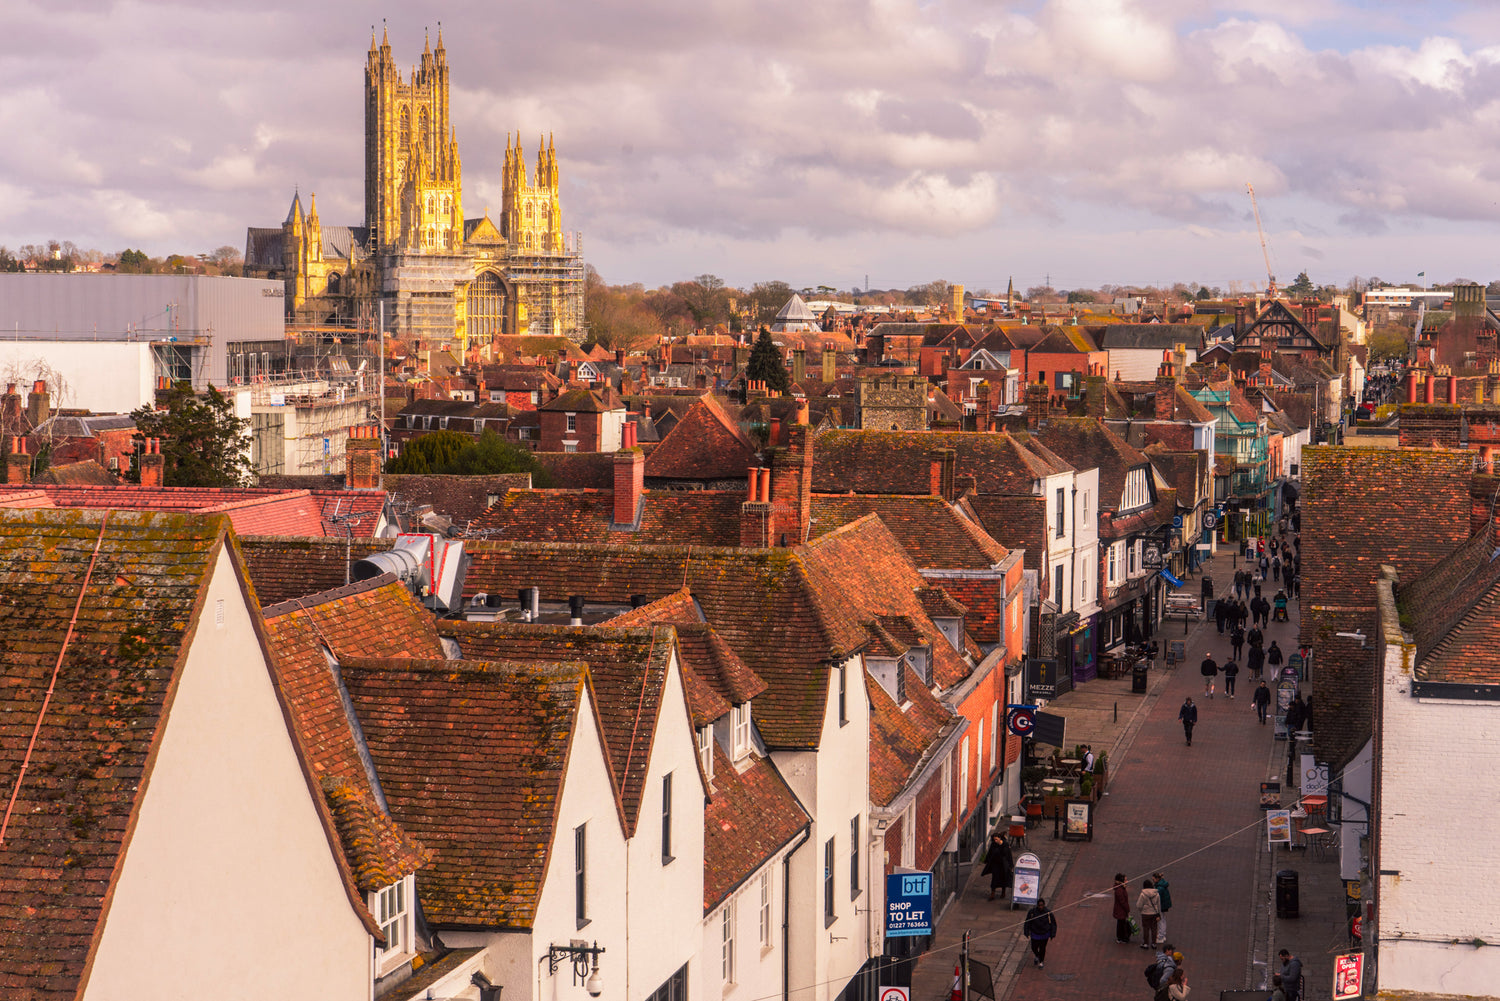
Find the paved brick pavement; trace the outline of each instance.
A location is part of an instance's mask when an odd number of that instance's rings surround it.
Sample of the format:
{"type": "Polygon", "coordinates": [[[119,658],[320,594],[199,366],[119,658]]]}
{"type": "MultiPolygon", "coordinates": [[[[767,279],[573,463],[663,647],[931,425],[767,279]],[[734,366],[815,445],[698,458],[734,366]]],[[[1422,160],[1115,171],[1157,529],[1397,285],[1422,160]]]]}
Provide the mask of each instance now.
{"type": "MultiPolygon", "coordinates": [[[[1114,942],[1110,889],[1115,871],[1131,876],[1133,903],[1142,875],[1162,869],[1170,880],[1174,906],[1167,916],[1167,938],[1185,954],[1189,983],[1200,996],[1215,998],[1220,990],[1261,987],[1269,981],[1268,961],[1275,949],[1287,945],[1302,954],[1338,951],[1329,930],[1341,928],[1341,904],[1335,920],[1330,899],[1338,886],[1335,862],[1293,861],[1302,876],[1303,920],[1273,921],[1270,872],[1257,798],[1258,782],[1285,771],[1285,744],[1273,740],[1273,727],[1259,725],[1249,697],[1254,685],[1242,670],[1237,698],[1216,697],[1204,700],[1198,664],[1210,650],[1222,664],[1230,648],[1209,619],[1189,629],[1186,665],[1154,672],[1150,694],[1132,696],[1117,682],[1092,682],[1054,702],[1048,709],[1070,715],[1069,743],[1083,740],[1110,749],[1110,790],[1097,809],[1094,841],[1081,844],[1051,840],[1051,826],[1034,828],[1029,838],[1044,867],[1044,891],[1058,918],[1059,936],[1050,946],[1045,970],[1035,969],[1018,931],[1023,912],[986,899],[988,880],[977,873],[944,916],[932,951],[918,963],[912,983],[915,1001],[945,999],[952,982],[956,942],[969,929],[973,956],[993,967],[999,997],[1017,1001],[1050,1001],[1063,998],[1138,999],[1151,996],[1142,974],[1150,952],[1114,942]],[[1200,705],[1193,747],[1185,746],[1176,711],[1188,694],[1200,705]],[[1119,699],[1119,723],[1099,707],[1119,699]],[[1078,706],[1077,729],[1069,705],[1078,706]]],[[[1293,601],[1291,623],[1272,623],[1265,633],[1289,655],[1296,649],[1297,605],[1293,601]]],[[[1232,574],[1232,556],[1223,552],[1206,566],[1222,593],[1232,574]]],[[[1159,638],[1181,638],[1179,621],[1168,620],[1159,638]]],[[[1327,997],[1327,988],[1309,982],[1310,998],[1327,997]]],[[[1288,865],[1284,849],[1273,868],[1288,865]]],[[[1274,580],[1264,586],[1268,598],[1276,591],[1274,580]]]]}

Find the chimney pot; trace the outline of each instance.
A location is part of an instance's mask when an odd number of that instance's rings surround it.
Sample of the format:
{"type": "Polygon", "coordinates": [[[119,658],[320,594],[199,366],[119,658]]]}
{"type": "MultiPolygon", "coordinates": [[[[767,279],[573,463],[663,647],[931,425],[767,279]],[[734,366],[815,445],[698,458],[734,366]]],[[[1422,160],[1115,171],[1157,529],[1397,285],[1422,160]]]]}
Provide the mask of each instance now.
{"type": "Polygon", "coordinates": [[[583,615],[585,607],[585,597],[580,595],[573,595],[568,598],[571,626],[579,626],[583,625],[583,615]]]}

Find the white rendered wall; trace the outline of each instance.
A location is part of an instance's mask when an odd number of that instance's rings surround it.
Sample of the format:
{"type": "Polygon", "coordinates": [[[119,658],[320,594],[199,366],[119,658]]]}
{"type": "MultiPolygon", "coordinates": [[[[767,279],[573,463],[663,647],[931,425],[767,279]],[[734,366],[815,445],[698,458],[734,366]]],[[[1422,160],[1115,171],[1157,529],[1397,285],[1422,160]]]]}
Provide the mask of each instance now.
{"type": "Polygon", "coordinates": [[[820,743],[816,752],[778,752],[772,757],[790,786],[814,818],[809,841],[794,854],[791,868],[790,1001],[824,1001],[837,995],[868,957],[868,945],[874,915],[858,912],[870,908],[868,853],[863,852],[861,878],[864,891],[858,900],[850,900],[848,865],[852,817],[860,816],[862,838],[869,832],[869,721],[861,658],[855,655],[844,663],[847,674],[847,723],[839,724],[837,673],[830,682],[820,743]],[[823,880],[824,845],[830,837],[835,840],[834,888],[835,921],[825,927],[823,880]]]}
{"type": "Polygon", "coordinates": [[[698,982],[701,990],[693,995],[703,1001],[779,998],[781,992],[783,888],[781,884],[784,851],[753,873],[731,896],[734,906],[733,919],[735,951],[733,983],[726,983],[723,977],[722,950],[722,918],[729,901],[720,904],[703,919],[698,982]],[[770,890],[770,946],[762,948],[759,931],[761,875],[768,877],[770,890]]]}
{"type": "MultiPolygon", "coordinates": [[[[636,830],[628,846],[627,892],[626,897],[630,999],[647,997],[684,965],[697,959],[703,925],[704,881],[704,806],[706,793],[699,768],[695,737],[688,711],[678,662],[674,652],[665,681],[636,830]],[[662,864],[662,779],[672,774],[672,862],[662,864]]],[[[692,995],[699,970],[689,967],[689,991],[692,995]]]]}
{"type": "Polygon", "coordinates": [[[301,997],[332,1001],[367,1001],[371,987],[372,941],[346,893],[328,837],[316,811],[227,552],[217,562],[144,797],[83,997],[89,1001],[152,1001],[203,996],[206,991],[222,1001],[301,997]],[[218,601],[224,602],[224,626],[215,625],[218,601]]]}
{"type": "Polygon", "coordinates": [[[1500,818],[1500,798],[1492,772],[1481,765],[1500,756],[1500,703],[1417,699],[1411,695],[1413,647],[1394,643],[1384,645],[1379,778],[1377,937],[1379,986],[1382,991],[1405,990],[1428,994],[1492,996],[1500,982],[1500,898],[1492,890],[1492,876],[1500,859],[1500,845],[1491,834],[1500,818]],[[1465,776],[1458,803],[1442,776],[1465,776]]]}
{"type": "MultiPolygon", "coordinates": [[[[1162,361],[1162,348],[1111,348],[1107,350],[1108,358],[1108,377],[1111,382],[1117,378],[1127,381],[1153,381],[1156,377],[1162,361]]],[[[1192,366],[1197,360],[1197,346],[1189,346],[1186,351],[1187,364],[1192,366]]]]}
{"type": "Polygon", "coordinates": [[[22,393],[29,393],[36,364],[40,361],[60,374],[65,382],[61,395],[51,386],[51,408],[86,408],[97,414],[126,413],[154,401],[155,377],[150,344],[137,342],[83,341],[0,341],[0,381],[17,381],[22,393]]]}

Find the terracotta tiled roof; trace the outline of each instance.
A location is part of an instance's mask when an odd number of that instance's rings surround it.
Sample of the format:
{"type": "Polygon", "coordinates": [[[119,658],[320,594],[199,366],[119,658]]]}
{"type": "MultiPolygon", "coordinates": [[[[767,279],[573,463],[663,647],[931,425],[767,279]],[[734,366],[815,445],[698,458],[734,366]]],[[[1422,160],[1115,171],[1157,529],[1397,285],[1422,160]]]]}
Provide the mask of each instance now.
{"type": "Polygon", "coordinates": [[[744,478],[755,449],[716,397],[705,394],[696,403],[671,430],[647,459],[645,473],[648,478],[693,481],[744,478]]]}
{"type": "Polygon", "coordinates": [[[714,909],[757,870],[810,825],[810,818],[776,768],[767,760],[752,755],[743,771],[738,770],[716,745],[713,789],[704,813],[704,914],[714,909]]]}
{"type": "Polygon", "coordinates": [[[1033,448],[1030,436],[1005,433],[985,434],[966,432],[890,432],[839,430],[820,433],[815,440],[813,490],[818,493],[903,494],[930,494],[932,452],[949,447],[956,451],[955,475],[973,474],[980,494],[1030,494],[1034,479],[1067,469],[1049,450],[1033,448]]]}
{"type": "Polygon", "coordinates": [[[1023,549],[1023,565],[1029,569],[1040,569],[1042,557],[1045,553],[1046,511],[1046,499],[1040,496],[990,496],[974,495],[961,499],[957,505],[972,513],[979,524],[999,543],[1011,549],[1023,549]]]}
{"type": "Polygon", "coordinates": [[[674,649],[675,636],[669,628],[640,629],[554,626],[500,622],[443,621],[439,627],[443,635],[456,640],[465,658],[480,660],[553,661],[583,661],[589,665],[608,750],[608,756],[623,808],[627,837],[633,837],[655,734],[662,713],[679,711],[663,701],[664,686],[674,649]]]}
{"type": "Polygon", "coordinates": [[[118,479],[95,460],[90,459],[61,465],[52,465],[32,479],[33,484],[49,484],[75,486],[106,486],[118,484],[118,479]]]}
{"type": "Polygon", "coordinates": [[[687,586],[703,611],[704,618],[769,687],[756,703],[759,731],[771,748],[817,748],[823,724],[829,666],[857,652],[866,640],[863,627],[850,616],[839,594],[814,586],[805,563],[805,549],[721,549],[675,546],[615,546],[532,543],[473,543],[468,550],[473,560],[466,581],[466,592],[512,593],[520,587],[537,586],[546,597],[581,593],[591,602],[627,606],[633,594],[662,597],[687,586]]]}
{"type": "Polygon", "coordinates": [[[697,544],[717,546],[738,546],[740,539],[740,508],[745,499],[745,492],[645,490],[639,527],[632,531],[613,531],[613,491],[514,490],[505,494],[496,505],[472,524],[471,529],[499,530],[501,539],[524,541],[597,542],[616,544],[697,544]]]}
{"type": "Polygon", "coordinates": [[[389,886],[401,878],[417,871],[427,862],[430,856],[420,844],[408,836],[372,799],[367,788],[349,780],[330,776],[322,779],[322,787],[350,868],[360,889],[368,893],[389,886]]]}
{"type": "Polygon", "coordinates": [[[431,504],[434,512],[461,524],[479,518],[490,506],[490,496],[499,497],[512,489],[524,490],[532,486],[529,472],[474,476],[458,476],[407,474],[385,475],[383,482],[388,492],[402,502],[414,506],[431,504]]]}
{"type": "Polygon", "coordinates": [[[1159,445],[1152,445],[1143,450],[1168,482],[1176,488],[1178,504],[1187,509],[1195,507],[1199,500],[1210,499],[1199,496],[1209,457],[1207,452],[1197,450],[1171,451],[1159,445]]]}
{"type": "Polygon", "coordinates": [[[569,412],[583,412],[600,413],[620,408],[618,404],[612,406],[604,400],[598,392],[587,388],[580,388],[567,391],[551,401],[538,407],[540,411],[569,412]]]}
{"type": "Polygon", "coordinates": [[[1006,558],[1009,552],[975,523],[964,517],[939,496],[813,495],[811,534],[817,537],[872,513],[877,514],[900,543],[912,562],[921,568],[989,570],[1006,558]]]}
{"type": "Polygon", "coordinates": [[[556,811],[574,732],[593,723],[580,715],[586,692],[592,703],[587,666],[581,662],[538,664],[349,659],[340,666],[392,815],[431,851],[431,860],[418,879],[418,895],[431,925],[523,929],[532,926],[554,836],[556,811]]]}
{"type": "Polygon", "coordinates": [[[871,515],[810,542],[803,552],[809,575],[820,589],[848,605],[848,613],[867,625],[885,616],[906,616],[933,651],[933,682],[946,689],[969,675],[970,667],[929,619],[918,595],[927,586],[880,520],[871,515]]]}
{"type": "Polygon", "coordinates": [[[1437,563],[1428,572],[1397,589],[1403,622],[1409,621],[1417,643],[1417,662],[1414,675],[1417,680],[1481,684],[1500,684],[1500,558],[1496,558],[1495,533],[1490,524],[1437,563]]]}
{"type": "Polygon", "coordinates": [[[713,627],[704,622],[690,592],[685,589],[613,618],[608,624],[614,626],[671,625],[676,633],[685,687],[695,726],[704,726],[728,713],[732,705],[749,701],[766,691],[766,683],[750,669],[713,627]]]}
{"type": "MultiPolygon", "coordinates": [[[[321,536],[328,534],[345,534],[342,525],[336,529],[325,521],[325,507],[330,514],[341,502],[367,513],[373,508],[376,519],[385,499],[383,491],[319,492],[253,488],[211,488],[72,485],[0,486],[0,505],[8,506],[7,495],[44,491],[51,506],[71,508],[168,511],[229,514],[237,533],[321,536]]],[[[368,517],[353,524],[354,532],[373,530],[375,520],[368,517]]]]}
{"type": "Polygon", "coordinates": [[[602,452],[535,452],[533,458],[552,475],[554,485],[560,488],[611,490],[614,483],[613,454],[602,452]]]}
{"type": "Polygon", "coordinates": [[[934,698],[911,668],[904,665],[900,668],[907,673],[905,687],[908,703],[905,709],[896,705],[892,698],[872,675],[866,674],[865,683],[870,709],[870,768],[869,777],[871,802],[878,806],[887,806],[896,798],[948,734],[964,726],[965,722],[934,698]]]}
{"type": "Polygon", "coordinates": [[[1097,419],[1085,418],[1053,418],[1039,433],[1042,442],[1077,468],[1097,467],[1099,471],[1099,505],[1102,510],[1115,510],[1123,499],[1127,472],[1137,467],[1150,465],[1145,455],[1097,419]]]}
{"type": "Polygon", "coordinates": [[[922,607],[929,617],[956,617],[965,615],[968,611],[965,606],[952,598],[943,587],[923,587],[918,589],[917,596],[922,607]]]}
{"type": "Polygon", "coordinates": [[[350,583],[350,564],[374,552],[388,551],[394,543],[389,539],[353,539],[274,536],[241,536],[238,541],[245,560],[247,572],[261,605],[269,605],[342,587],[350,583]]]}

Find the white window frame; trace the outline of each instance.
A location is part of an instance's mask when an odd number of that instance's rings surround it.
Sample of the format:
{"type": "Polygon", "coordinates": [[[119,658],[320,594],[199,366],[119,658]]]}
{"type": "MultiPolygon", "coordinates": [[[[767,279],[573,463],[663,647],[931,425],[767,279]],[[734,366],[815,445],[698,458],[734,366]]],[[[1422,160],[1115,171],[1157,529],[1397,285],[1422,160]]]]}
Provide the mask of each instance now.
{"type": "Polygon", "coordinates": [[[982,786],[988,774],[984,766],[985,735],[985,727],[986,721],[982,715],[976,720],[977,726],[975,739],[976,763],[976,786],[982,786]]]}
{"type": "Polygon", "coordinates": [[[662,865],[666,866],[676,859],[672,851],[673,843],[672,807],[673,806],[672,789],[673,773],[669,773],[662,777],[661,790],[661,833],[662,865]]]}
{"type": "Polygon", "coordinates": [[[566,413],[566,430],[571,433],[577,431],[577,413],[566,413]]]}
{"type": "Polygon", "coordinates": [[[721,972],[723,983],[727,988],[736,984],[735,955],[735,899],[732,895],[721,911],[721,972]]]}
{"type": "Polygon", "coordinates": [[[851,900],[857,899],[861,894],[863,884],[860,867],[862,839],[861,835],[862,827],[860,815],[855,815],[851,820],[851,844],[849,858],[850,874],[850,894],[851,900]]]}
{"type": "Polygon", "coordinates": [[[915,868],[916,819],[914,804],[908,804],[902,816],[901,866],[908,868],[915,868]]]}
{"type": "Polygon", "coordinates": [[[990,770],[995,772],[999,767],[998,754],[999,702],[994,702],[991,707],[989,752],[990,762],[990,770]]]}
{"type": "Polygon", "coordinates": [[[941,768],[940,793],[941,797],[940,814],[940,827],[945,828],[952,818],[953,810],[953,779],[952,758],[950,754],[944,757],[941,768]]]}
{"type": "Polygon", "coordinates": [[[375,959],[379,976],[387,973],[411,953],[412,894],[414,890],[413,876],[405,876],[394,883],[370,894],[369,906],[387,940],[386,946],[378,946],[375,959]]]}
{"type": "Polygon", "coordinates": [[[1120,581],[1120,572],[1121,543],[1111,543],[1106,548],[1106,564],[1107,582],[1109,586],[1117,586],[1120,581]]]}
{"type": "Polygon", "coordinates": [[[962,739],[959,760],[959,814],[961,818],[966,811],[969,802],[970,786],[970,737],[966,734],[962,739]]]}
{"type": "Polygon", "coordinates": [[[714,775],[714,757],[713,753],[714,743],[712,724],[697,729],[697,744],[701,766],[707,779],[712,782],[714,775]]]}
{"type": "Polygon", "coordinates": [[[1086,489],[1082,493],[1082,516],[1081,525],[1086,528],[1089,524],[1090,502],[1090,491],[1086,489]]]}
{"type": "Polygon", "coordinates": [[[771,879],[772,871],[769,867],[759,876],[759,905],[758,912],[760,945],[763,953],[770,951],[774,945],[774,930],[772,920],[773,893],[771,879]]]}
{"type": "Polygon", "coordinates": [[[749,753],[751,746],[751,703],[748,701],[731,706],[731,732],[732,760],[738,762],[749,753]]]}

